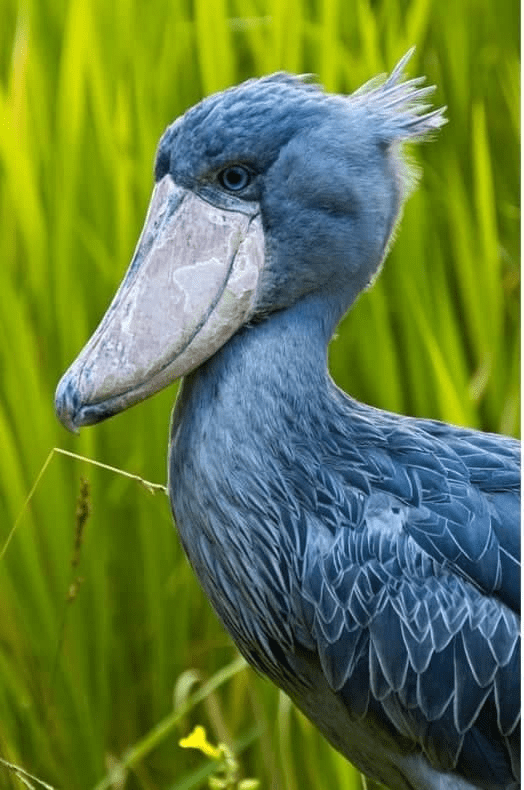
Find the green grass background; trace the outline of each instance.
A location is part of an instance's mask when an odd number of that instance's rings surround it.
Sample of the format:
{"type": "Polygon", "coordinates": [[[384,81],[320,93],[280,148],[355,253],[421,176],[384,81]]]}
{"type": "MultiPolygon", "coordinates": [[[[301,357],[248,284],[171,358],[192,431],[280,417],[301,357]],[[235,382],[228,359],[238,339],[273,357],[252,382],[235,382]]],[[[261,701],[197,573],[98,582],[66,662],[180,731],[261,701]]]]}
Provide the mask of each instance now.
{"type": "MultiPolygon", "coordinates": [[[[163,483],[168,427],[175,387],[77,438],[67,435],[53,416],[53,396],[57,380],[96,326],[130,259],[149,198],[155,145],[167,123],[204,95],[248,77],[280,69],[316,73],[329,90],[349,92],[371,77],[390,68],[413,43],[418,47],[408,71],[438,85],[435,102],[448,105],[449,123],[434,140],[409,153],[424,169],[420,187],[408,203],[394,249],[375,288],[362,297],[331,345],[331,367],[337,382],[355,396],[381,407],[517,435],[519,428],[519,6],[517,0],[234,0],[0,0],[0,552],[0,714],[0,756],[62,789],[175,790],[204,786],[208,761],[197,752],[179,749],[177,742],[196,722],[206,724],[211,740],[228,740],[236,749],[245,774],[260,777],[262,789],[291,790],[361,787],[359,777],[269,683],[235,664],[236,653],[193,578],[173,531],[166,498],[119,476],[61,456],[53,456],[25,510],[22,505],[51,448],[56,445],[163,483]],[[87,479],[89,514],[77,552],[74,548],[81,475],[87,479]]],[[[19,788],[23,782],[0,764],[0,787],[19,788]]]]}

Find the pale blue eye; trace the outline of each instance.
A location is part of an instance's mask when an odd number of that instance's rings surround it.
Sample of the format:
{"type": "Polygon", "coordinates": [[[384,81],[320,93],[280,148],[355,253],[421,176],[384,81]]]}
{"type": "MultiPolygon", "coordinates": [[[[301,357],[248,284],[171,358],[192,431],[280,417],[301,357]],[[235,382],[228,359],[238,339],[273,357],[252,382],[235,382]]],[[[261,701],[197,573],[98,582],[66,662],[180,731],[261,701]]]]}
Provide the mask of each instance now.
{"type": "Polygon", "coordinates": [[[234,165],[228,167],[221,172],[218,177],[220,184],[225,188],[231,191],[239,191],[245,188],[249,183],[251,179],[251,172],[244,167],[239,165],[234,165]]]}

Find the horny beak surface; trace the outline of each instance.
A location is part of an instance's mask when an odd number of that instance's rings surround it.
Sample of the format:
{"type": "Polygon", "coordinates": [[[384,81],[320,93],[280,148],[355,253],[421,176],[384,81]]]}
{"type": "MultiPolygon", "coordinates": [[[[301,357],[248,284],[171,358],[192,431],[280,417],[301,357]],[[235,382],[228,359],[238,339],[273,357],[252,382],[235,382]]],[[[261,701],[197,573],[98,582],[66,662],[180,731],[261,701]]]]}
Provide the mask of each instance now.
{"type": "Polygon", "coordinates": [[[95,333],[62,378],[57,389],[55,403],[57,414],[64,426],[74,431],[82,426],[96,423],[148,397],[196,368],[215,353],[253,313],[258,279],[264,263],[264,236],[260,216],[254,207],[251,213],[217,208],[190,191],[176,184],[167,174],[155,187],[145,224],[131,264],[119,289],[95,333]]]}

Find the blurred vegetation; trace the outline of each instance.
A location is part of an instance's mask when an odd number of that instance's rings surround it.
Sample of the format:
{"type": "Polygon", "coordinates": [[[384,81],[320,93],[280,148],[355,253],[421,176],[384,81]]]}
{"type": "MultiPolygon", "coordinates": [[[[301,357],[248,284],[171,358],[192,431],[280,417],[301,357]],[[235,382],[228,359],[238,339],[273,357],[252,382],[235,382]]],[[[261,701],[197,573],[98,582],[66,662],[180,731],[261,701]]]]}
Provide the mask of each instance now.
{"type": "MultiPolygon", "coordinates": [[[[68,436],[53,416],[53,395],[58,378],[94,329],[129,262],[148,202],[156,141],[168,123],[202,96],[248,77],[281,69],[316,73],[328,89],[348,93],[372,76],[389,69],[413,43],[418,47],[408,71],[438,85],[435,102],[447,105],[450,122],[433,142],[410,152],[423,169],[421,184],[408,203],[396,243],[379,281],[343,323],[331,348],[332,375],[351,394],[377,406],[516,435],[519,429],[519,7],[516,0],[497,5],[489,0],[208,0],[1,0],[0,51],[0,553],[0,756],[62,790],[110,787],[129,790],[178,790],[203,786],[211,770],[202,754],[176,745],[197,723],[205,724],[213,740],[230,744],[246,776],[258,776],[264,789],[287,790],[360,787],[357,774],[274,687],[244,667],[192,576],[173,531],[167,499],[117,475],[62,456],[53,456],[25,510],[22,505],[52,447],[60,446],[163,483],[169,418],[176,387],[78,437],[68,436]],[[22,511],[8,546],[5,541],[22,511]]],[[[22,786],[14,772],[0,765],[0,785],[8,789],[22,786]]]]}

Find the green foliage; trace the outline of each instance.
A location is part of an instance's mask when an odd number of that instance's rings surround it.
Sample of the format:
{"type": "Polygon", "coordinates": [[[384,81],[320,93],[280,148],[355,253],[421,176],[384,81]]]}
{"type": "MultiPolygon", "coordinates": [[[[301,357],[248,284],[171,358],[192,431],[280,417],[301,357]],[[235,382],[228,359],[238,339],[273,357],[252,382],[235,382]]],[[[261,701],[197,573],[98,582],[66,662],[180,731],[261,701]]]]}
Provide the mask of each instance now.
{"type": "MultiPolygon", "coordinates": [[[[3,0],[0,30],[0,366],[0,552],[53,445],[164,483],[169,414],[176,388],[78,437],[67,436],[53,415],[53,394],[58,378],[96,326],[130,258],[148,202],[155,145],[166,124],[203,95],[253,75],[281,69],[316,73],[328,89],[347,93],[377,73],[389,69],[414,42],[418,46],[409,73],[425,73],[438,87],[435,102],[447,105],[450,122],[433,142],[409,152],[423,166],[422,182],[408,204],[395,246],[379,281],[343,323],[330,351],[334,378],[353,395],[381,407],[514,434],[519,430],[519,205],[519,9],[516,0],[497,5],[488,0],[355,0],[350,4],[332,0],[154,0],[3,0]]],[[[205,787],[208,768],[201,756],[176,744],[194,723],[204,721],[214,740],[232,744],[245,772],[273,790],[359,787],[358,775],[271,685],[243,668],[215,687],[211,680],[234,660],[235,652],[196,583],[173,533],[167,499],[111,472],[62,456],[53,456],[0,561],[0,755],[58,789],[88,790],[112,775],[112,787],[145,790],[205,787]],[[177,718],[189,668],[193,685],[206,691],[177,718]],[[79,540],[78,497],[85,515],[79,540]],[[121,768],[130,753],[138,758],[121,768]]],[[[21,775],[0,764],[0,784],[6,788],[21,787],[21,775]]]]}

